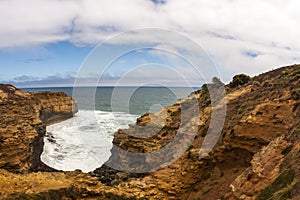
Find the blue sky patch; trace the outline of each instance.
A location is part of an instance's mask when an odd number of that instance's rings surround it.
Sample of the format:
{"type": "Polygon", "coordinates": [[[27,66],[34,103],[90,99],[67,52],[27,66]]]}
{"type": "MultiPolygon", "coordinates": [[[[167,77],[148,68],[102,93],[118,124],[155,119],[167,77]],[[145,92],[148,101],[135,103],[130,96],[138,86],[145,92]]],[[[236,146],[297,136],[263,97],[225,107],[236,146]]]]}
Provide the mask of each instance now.
{"type": "Polygon", "coordinates": [[[242,54],[246,56],[251,58],[255,58],[259,56],[260,54],[258,52],[248,51],[244,51],[242,54]]]}
{"type": "Polygon", "coordinates": [[[150,0],[156,4],[165,4],[167,1],[168,0],[150,0]]]}

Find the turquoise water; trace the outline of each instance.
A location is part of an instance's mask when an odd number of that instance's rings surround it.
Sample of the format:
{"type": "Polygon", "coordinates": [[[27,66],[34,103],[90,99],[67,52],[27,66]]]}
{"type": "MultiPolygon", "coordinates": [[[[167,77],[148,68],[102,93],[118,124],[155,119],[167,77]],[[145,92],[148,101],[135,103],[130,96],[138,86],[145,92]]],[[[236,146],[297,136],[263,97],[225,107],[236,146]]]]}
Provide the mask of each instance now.
{"type": "MultiPolygon", "coordinates": [[[[189,88],[174,88],[152,87],[142,87],[137,89],[130,87],[123,87],[119,88],[109,87],[100,87],[96,88],[76,88],[76,93],[75,97],[80,111],[72,118],[68,120],[47,127],[46,137],[44,139],[44,150],[41,156],[41,160],[48,165],[57,169],[67,171],[79,169],[85,172],[91,171],[100,166],[107,161],[111,154],[112,143],[114,132],[121,128],[128,128],[128,124],[134,123],[137,117],[147,112],[156,112],[165,106],[172,105],[177,99],[187,97],[193,90],[189,88]]],[[[22,89],[33,92],[42,91],[65,92],[68,96],[73,96],[73,88],[61,87],[63,88],[40,88],[22,89]]]]}

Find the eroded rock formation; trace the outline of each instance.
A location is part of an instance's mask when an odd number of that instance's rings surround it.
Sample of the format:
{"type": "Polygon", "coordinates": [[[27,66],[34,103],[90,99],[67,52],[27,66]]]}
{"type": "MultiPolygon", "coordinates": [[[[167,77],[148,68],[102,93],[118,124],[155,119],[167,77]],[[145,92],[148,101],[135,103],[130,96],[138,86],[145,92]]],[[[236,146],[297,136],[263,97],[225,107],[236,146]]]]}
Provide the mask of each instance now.
{"type": "Polygon", "coordinates": [[[19,173],[23,173],[35,171],[54,171],[40,161],[40,156],[43,150],[43,140],[46,130],[45,131],[46,125],[67,119],[73,116],[77,111],[76,103],[64,93],[53,93],[49,92],[31,93],[21,91],[10,85],[0,85],[0,120],[1,124],[0,131],[0,169],[6,169],[11,172],[19,173]]]}
{"type": "MultiPolygon", "coordinates": [[[[56,99],[63,94],[41,94],[24,93],[10,86],[0,86],[0,96],[1,122],[0,130],[1,152],[0,188],[6,188],[0,192],[0,197],[11,199],[33,198],[42,199],[191,199],[300,199],[300,189],[300,87],[300,65],[281,68],[255,77],[245,85],[233,88],[226,86],[226,97],[219,102],[225,101],[227,106],[227,112],[222,134],[214,148],[200,159],[199,154],[211,120],[212,109],[218,109],[216,105],[212,106],[207,91],[197,91],[188,98],[179,101],[172,106],[167,107],[155,114],[148,113],[138,119],[136,124],[132,124],[128,130],[119,130],[115,133],[113,154],[107,163],[108,166],[117,161],[124,167],[135,168],[139,171],[143,171],[143,167],[137,163],[133,165],[131,154],[125,152],[138,153],[144,153],[157,151],[171,142],[182,128],[186,134],[197,131],[189,149],[184,146],[183,152],[178,159],[156,171],[138,174],[119,171],[104,165],[89,174],[85,174],[79,171],[71,172],[48,172],[26,173],[37,170],[44,171],[45,167],[34,166],[35,138],[40,134],[40,140],[43,136],[45,124],[55,122],[71,116],[74,110],[73,101],[65,97],[50,104],[51,99],[56,99]],[[190,103],[193,99],[197,99],[200,116],[195,118],[195,105],[190,103]],[[184,107],[188,113],[182,117],[181,112],[184,107]],[[124,154],[118,153],[118,148],[125,150],[124,154]],[[48,180],[49,184],[44,183],[48,180]]],[[[157,163],[160,157],[149,157],[144,160],[150,166],[157,163]]],[[[184,144],[188,137],[183,136],[178,139],[184,144]]]]}
{"type": "MultiPolygon", "coordinates": [[[[222,135],[213,150],[205,158],[199,159],[202,144],[207,132],[212,108],[206,94],[200,91],[190,96],[199,99],[200,115],[198,122],[198,132],[192,144],[179,159],[167,166],[157,171],[133,177],[104,166],[94,171],[94,175],[98,176],[100,180],[109,185],[115,185],[120,193],[139,198],[161,199],[255,199],[260,196],[264,189],[274,182],[286,170],[292,167],[295,172],[295,177],[299,177],[299,166],[289,163],[299,161],[299,132],[300,66],[292,66],[272,71],[253,78],[248,84],[235,88],[226,87],[227,93],[225,100],[227,104],[227,113],[222,135]],[[289,147],[294,151],[284,154],[280,153],[289,147]],[[293,157],[288,164],[284,161],[288,156],[293,157]],[[110,181],[107,177],[111,177],[110,181]]],[[[161,148],[172,140],[177,132],[182,119],[188,122],[192,122],[194,108],[189,108],[190,114],[180,118],[180,108],[190,100],[185,99],[173,105],[164,109],[167,116],[166,122],[162,129],[155,135],[145,139],[136,136],[151,132],[155,127],[148,114],[139,118],[136,125],[132,125],[128,130],[120,130],[116,132],[114,140],[115,145],[130,152],[142,153],[154,151],[161,148]]],[[[294,178],[292,187],[288,184],[278,190],[284,193],[293,194],[293,199],[299,197],[299,180],[294,178]]],[[[130,157],[125,159],[119,151],[112,149],[113,154],[108,162],[118,162],[123,159],[125,166],[130,157]]],[[[150,165],[156,162],[156,158],[144,159],[150,165]]],[[[273,191],[272,195],[278,196],[277,191],[273,191]]],[[[162,111],[154,115],[161,115],[162,111]]]]}

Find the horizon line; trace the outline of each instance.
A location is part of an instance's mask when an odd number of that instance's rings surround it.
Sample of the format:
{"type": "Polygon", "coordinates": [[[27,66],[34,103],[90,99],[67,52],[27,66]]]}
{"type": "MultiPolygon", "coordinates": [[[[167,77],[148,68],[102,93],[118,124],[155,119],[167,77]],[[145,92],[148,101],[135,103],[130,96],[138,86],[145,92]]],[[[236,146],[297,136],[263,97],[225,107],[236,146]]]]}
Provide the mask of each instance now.
{"type": "MultiPolygon", "coordinates": [[[[16,87],[19,89],[37,89],[42,88],[40,89],[47,88],[96,88],[113,88],[117,87],[122,88],[122,87],[126,88],[130,87],[147,88],[169,88],[167,87],[176,88],[191,88],[187,86],[136,86],[132,85],[120,86],[116,86],[110,85],[112,86],[75,86],[77,87],[73,86],[43,86],[23,87],[16,87]]],[[[201,86],[190,86],[193,88],[201,88],[201,86]]]]}

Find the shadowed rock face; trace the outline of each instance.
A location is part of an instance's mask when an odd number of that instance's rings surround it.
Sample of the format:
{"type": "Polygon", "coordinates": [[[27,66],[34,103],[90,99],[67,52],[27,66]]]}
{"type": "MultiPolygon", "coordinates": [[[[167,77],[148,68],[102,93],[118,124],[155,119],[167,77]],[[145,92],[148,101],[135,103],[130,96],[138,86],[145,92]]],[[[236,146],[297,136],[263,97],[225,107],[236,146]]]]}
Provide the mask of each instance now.
{"type": "MultiPolygon", "coordinates": [[[[209,126],[212,108],[208,95],[200,91],[193,93],[190,97],[165,108],[156,114],[146,114],[138,119],[136,124],[131,125],[128,130],[118,130],[114,136],[114,145],[128,152],[141,153],[156,151],[166,145],[175,137],[181,123],[186,124],[188,129],[190,123],[194,122],[193,107],[188,107],[188,115],[181,119],[181,107],[189,105],[190,98],[196,98],[199,103],[200,118],[196,120],[198,126],[197,133],[191,147],[186,149],[179,159],[156,171],[142,174],[132,174],[115,170],[104,165],[90,174],[85,174],[79,171],[69,172],[49,172],[27,173],[33,171],[52,171],[40,162],[39,157],[43,146],[42,139],[45,133],[45,124],[51,124],[70,117],[77,110],[73,100],[60,93],[40,93],[36,94],[22,92],[9,85],[0,85],[0,169],[0,197],[11,199],[24,199],[28,198],[43,199],[194,199],[214,200],[219,199],[300,199],[300,87],[300,65],[295,65],[278,69],[255,77],[245,85],[234,88],[226,86],[227,94],[225,99],[227,106],[227,114],[222,134],[213,150],[203,158],[199,160],[199,152],[209,126]],[[149,134],[159,126],[159,130],[156,135],[149,134]],[[150,137],[141,139],[140,135],[150,137]],[[166,115],[166,120],[160,120],[166,115]]],[[[112,155],[108,162],[123,161],[125,167],[127,161],[134,158],[123,159],[126,154],[119,154],[112,148],[112,155]]],[[[157,162],[155,157],[144,157],[149,164],[157,162]]],[[[184,142],[185,136],[179,139],[184,142]]],[[[141,167],[131,165],[130,167],[141,167]]]]}
{"type": "Polygon", "coordinates": [[[0,85],[0,123],[1,121],[0,130],[0,168],[5,169],[11,172],[20,173],[24,173],[34,171],[53,171],[53,169],[44,164],[40,160],[40,156],[43,150],[43,140],[46,130],[46,125],[64,120],[70,118],[77,110],[75,102],[64,93],[53,93],[49,92],[31,93],[21,91],[10,85],[0,85]]]}

